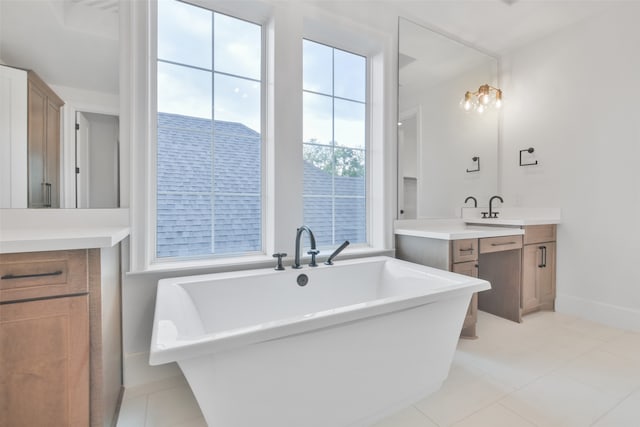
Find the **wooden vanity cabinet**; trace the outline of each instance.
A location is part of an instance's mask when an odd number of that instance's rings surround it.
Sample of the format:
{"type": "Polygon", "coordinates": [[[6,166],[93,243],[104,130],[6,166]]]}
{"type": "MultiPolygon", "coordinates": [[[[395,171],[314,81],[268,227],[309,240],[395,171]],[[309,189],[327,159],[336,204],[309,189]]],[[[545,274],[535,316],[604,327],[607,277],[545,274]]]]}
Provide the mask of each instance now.
{"type": "Polygon", "coordinates": [[[55,208],[60,207],[60,137],[61,133],[60,110],[64,103],[49,86],[40,79],[36,73],[29,71],[27,75],[28,86],[27,103],[28,101],[27,126],[28,164],[28,208],[55,208]]]}
{"type": "Polygon", "coordinates": [[[0,426],[18,426],[101,427],[112,424],[111,414],[104,416],[104,396],[109,392],[104,386],[105,382],[103,366],[103,331],[101,301],[101,254],[99,248],[40,252],[0,254],[0,426]]]}
{"type": "Polygon", "coordinates": [[[10,254],[0,255],[0,364],[0,426],[86,426],[89,420],[89,311],[86,251],[60,251],[54,253],[10,254]]]}
{"type": "MultiPolygon", "coordinates": [[[[449,271],[473,277],[478,277],[478,239],[464,239],[462,240],[456,240],[452,241],[450,246],[452,251],[452,264],[449,271]]],[[[473,295],[468,308],[463,325],[460,336],[464,338],[477,338],[476,330],[478,303],[478,294],[476,291],[473,295]]]]}
{"type": "MultiPolygon", "coordinates": [[[[474,277],[478,277],[478,256],[479,250],[478,239],[446,240],[404,235],[396,235],[396,255],[399,259],[474,277]]],[[[478,293],[473,293],[460,335],[463,338],[477,338],[476,331],[478,299],[478,293]]]]}
{"type": "Polygon", "coordinates": [[[524,245],[522,259],[522,280],[521,309],[522,315],[541,310],[553,310],[555,305],[556,285],[556,225],[551,225],[525,226],[524,245]]]}

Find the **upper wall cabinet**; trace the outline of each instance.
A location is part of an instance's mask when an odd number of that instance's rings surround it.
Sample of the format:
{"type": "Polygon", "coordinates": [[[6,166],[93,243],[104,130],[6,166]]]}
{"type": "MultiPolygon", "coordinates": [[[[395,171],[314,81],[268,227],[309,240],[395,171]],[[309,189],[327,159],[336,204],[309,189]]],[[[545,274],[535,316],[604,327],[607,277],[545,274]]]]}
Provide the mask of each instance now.
{"type": "Polygon", "coordinates": [[[61,114],[60,110],[64,103],[34,72],[0,65],[0,208],[44,208],[60,206],[60,166],[61,114]]]}
{"type": "Polygon", "coordinates": [[[28,142],[28,208],[56,208],[60,206],[60,110],[64,103],[33,71],[28,71],[28,130],[27,134],[28,142]]]}

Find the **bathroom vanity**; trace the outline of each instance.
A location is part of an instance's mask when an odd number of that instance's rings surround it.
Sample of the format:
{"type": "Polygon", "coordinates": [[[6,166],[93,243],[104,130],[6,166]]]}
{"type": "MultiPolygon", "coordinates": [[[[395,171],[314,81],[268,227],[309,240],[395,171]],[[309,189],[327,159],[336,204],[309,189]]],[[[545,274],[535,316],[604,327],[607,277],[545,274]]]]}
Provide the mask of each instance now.
{"type": "Polygon", "coordinates": [[[523,315],[540,310],[553,310],[555,301],[556,224],[560,222],[560,210],[547,210],[543,212],[528,213],[529,217],[525,217],[519,212],[511,212],[510,216],[498,219],[481,220],[474,210],[469,210],[468,217],[460,219],[440,219],[400,220],[395,222],[396,254],[398,258],[487,280],[491,283],[492,289],[473,295],[461,333],[462,338],[475,338],[477,314],[478,309],[518,322],[522,321],[523,315]]]}
{"type": "Polygon", "coordinates": [[[3,209],[0,213],[0,340],[0,398],[3,404],[0,414],[0,425],[111,426],[120,397],[122,372],[121,357],[120,284],[120,243],[128,234],[128,211],[120,209],[91,211],[83,210],[53,210],[3,209]]]}

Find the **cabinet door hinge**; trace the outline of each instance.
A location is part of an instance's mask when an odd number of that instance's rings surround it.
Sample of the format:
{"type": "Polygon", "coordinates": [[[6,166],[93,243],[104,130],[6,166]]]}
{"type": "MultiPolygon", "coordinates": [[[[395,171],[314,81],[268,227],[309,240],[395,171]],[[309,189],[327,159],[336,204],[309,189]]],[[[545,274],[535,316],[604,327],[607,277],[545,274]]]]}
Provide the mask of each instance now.
{"type": "Polygon", "coordinates": [[[78,130],[80,129],[80,127],[79,123],[76,123],[75,125],[75,129],[78,130]]]}
{"type": "Polygon", "coordinates": [[[76,167],[76,174],[79,174],[80,172],[80,168],[78,167],[76,167]]]}

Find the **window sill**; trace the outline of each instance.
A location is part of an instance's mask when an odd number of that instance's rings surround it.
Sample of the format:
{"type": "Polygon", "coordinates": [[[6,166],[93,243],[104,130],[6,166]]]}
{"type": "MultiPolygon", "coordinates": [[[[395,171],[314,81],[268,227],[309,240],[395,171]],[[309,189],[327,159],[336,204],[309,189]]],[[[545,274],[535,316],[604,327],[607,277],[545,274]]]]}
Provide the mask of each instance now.
{"type": "MultiPolygon", "coordinates": [[[[189,260],[151,264],[146,270],[127,272],[127,276],[164,273],[170,274],[173,276],[177,273],[184,272],[184,275],[189,275],[204,274],[242,270],[269,268],[273,268],[276,264],[276,260],[271,256],[263,254],[245,256],[211,259],[189,260]]],[[[367,246],[357,247],[351,248],[347,248],[336,257],[333,261],[338,263],[342,259],[349,259],[374,256],[395,256],[395,251],[392,249],[386,249],[372,248],[367,246]]],[[[323,250],[317,257],[317,263],[324,262],[332,252],[332,250],[323,250]]],[[[282,261],[285,267],[289,268],[293,261],[293,256],[289,256],[282,261]]],[[[300,260],[304,264],[308,264],[310,257],[306,255],[300,260]]]]}

